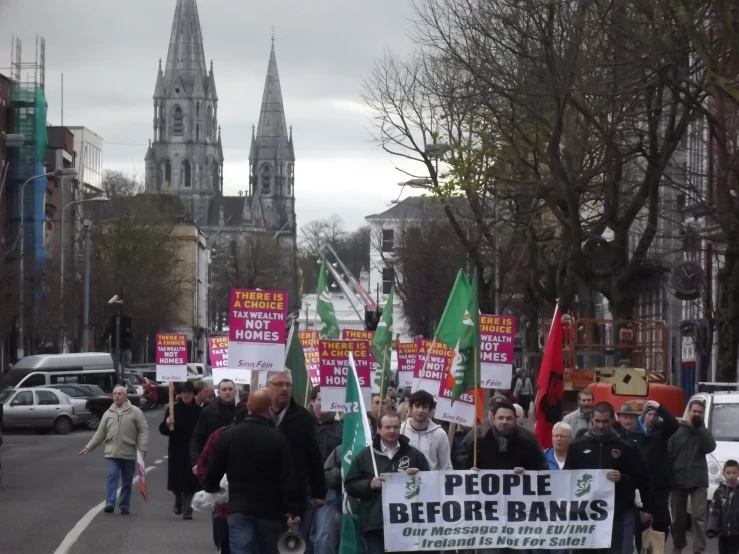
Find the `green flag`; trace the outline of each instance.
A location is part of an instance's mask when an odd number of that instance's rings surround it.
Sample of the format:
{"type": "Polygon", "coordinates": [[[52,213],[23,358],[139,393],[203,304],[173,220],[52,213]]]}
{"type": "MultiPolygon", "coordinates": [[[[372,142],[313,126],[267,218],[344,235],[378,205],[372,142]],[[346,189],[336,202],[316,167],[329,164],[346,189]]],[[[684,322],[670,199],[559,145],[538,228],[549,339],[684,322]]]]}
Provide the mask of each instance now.
{"type": "Polygon", "coordinates": [[[460,323],[460,332],[459,339],[455,347],[455,357],[453,361],[452,372],[454,380],[451,397],[451,404],[469,390],[477,389],[479,385],[480,351],[480,332],[479,323],[480,317],[478,291],[478,279],[477,270],[474,270],[467,308],[460,323]]]}
{"type": "MultiPolygon", "coordinates": [[[[345,412],[343,423],[341,467],[342,483],[346,477],[350,467],[353,456],[367,446],[372,446],[372,437],[353,357],[350,352],[350,368],[347,378],[345,402],[345,412]]],[[[361,529],[358,514],[358,501],[350,496],[344,490],[343,497],[343,510],[341,526],[341,538],[339,554],[362,554],[362,548],[361,529]]]]}
{"type": "Polygon", "coordinates": [[[292,395],[296,402],[301,406],[305,406],[307,397],[311,387],[305,361],[305,355],[298,334],[294,325],[291,329],[287,347],[288,348],[285,362],[285,366],[291,370],[293,385],[292,395]]]}
{"type": "Polygon", "coordinates": [[[437,329],[435,339],[447,345],[452,349],[456,348],[460,335],[462,321],[468,306],[470,291],[470,285],[468,280],[463,271],[461,269],[458,274],[451,293],[437,329]]]}
{"type": "Polygon", "coordinates": [[[380,393],[380,397],[384,399],[386,394],[391,375],[391,366],[393,335],[393,307],[394,287],[392,287],[389,294],[388,299],[375,332],[371,346],[371,353],[376,362],[375,380],[376,388],[380,393]]]}
{"type": "Polygon", "coordinates": [[[324,257],[323,259],[318,279],[317,296],[317,313],[321,320],[321,325],[320,338],[338,340],[340,336],[339,326],[329,292],[327,284],[327,278],[326,261],[324,257]]]}

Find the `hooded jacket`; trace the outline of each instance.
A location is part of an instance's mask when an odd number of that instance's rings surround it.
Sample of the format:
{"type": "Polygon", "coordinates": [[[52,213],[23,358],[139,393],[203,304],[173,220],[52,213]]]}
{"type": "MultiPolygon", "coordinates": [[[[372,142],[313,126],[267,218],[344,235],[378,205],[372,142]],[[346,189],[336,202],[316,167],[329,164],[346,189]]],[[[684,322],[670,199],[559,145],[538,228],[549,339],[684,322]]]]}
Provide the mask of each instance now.
{"type": "Polygon", "coordinates": [[[707,532],[710,537],[718,535],[725,537],[732,537],[736,538],[739,534],[739,486],[730,487],[725,483],[721,483],[714,494],[711,504],[711,508],[708,519],[707,528],[707,532]]]}
{"type": "Polygon", "coordinates": [[[190,440],[190,460],[194,463],[200,456],[210,435],[217,430],[225,426],[233,424],[238,411],[246,410],[234,404],[226,404],[219,398],[216,399],[202,409],[196,425],[190,440]]]}
{"type": "Polygon", "coordinates": [[[373,440],[373,444],[361,450],[353,459],[345,480],[344,486],[348,495],[359,500],[359,516],[361,524],[362,533],[383,529],[382,496],[382,489],[372,489],[370,483],[375,476],[372,459],[373,455],[377,466],[378,474],[399,472],[411,468],[416,468],[422,471],[429,471],[429,465],[424,455],[418,450],[410,445],[408,438],[403,435],[399,435],[399,449],[391,459],[382,451],[380,436],[376,435],[373,440]]]}
{"type": "Polygon", "coordinates": [[[126,403],[119,407],[114,404],[104,413],[96,432],[85,448],[90,451],[105,441],[104,454],[105,458],[113,458],[129,460],[136,460],[137,454],[137,449],[143,452],[148,452],[149,433],[148,422],[140,409],[134,406],[127,400],[126,403]]]}
{"type": "Polygon", "coordinates": [[[401,426],[401,434],[407,437],[410,441],[410,445],[422,452],[426,458],[429,464],[430,470],[452,470],[451,453],[448,436],[441,426],[430,420],[429,419],[428,426],[425,430],[418,430],[413,427],[411,418],[408,418],[401,426]]]}
{"type": "Polygon", "coordinates": [[[617,516],[623,515],[625,511],[634,507],[635,491],[639,490],[643,511],[650,514],[654,514],[654,497],[649,475],[644,458],[635,442],[624,439],[614,430],[605,435],[598,435],[592,429],[580,438],[572,442],[569,447],[563,470],[590,470],[594,469],[617,470],[621,475],[619,482],[615,484],[615,502],[614,511],[617,516]]]}
{"type": "Polygon", "coordinates": [[[706,456],[714,451],[716,447],[716,443],[710,431],[701,423],[699,427],[694,427],[682,421],[677,429],[668,442],[668,458],[671,478],[670,485],[672,489],[689,489],[703,487],[708,487],[708,472],[706,456]]]}
{"type": "Polygon", "coordinates": [[[639,417],[635,426],[627,432],[626,438],[635,441],[640,447],[645,458],[652,482],[654,491],[668,490],[670,482],[670,472],[665,470],[668,466],[668,444],[669,440],[677,430],[680,422],[661,404],[657,412],[659,419],[655,426],[648,430],[644,425],[644,415],[639,417]]]}

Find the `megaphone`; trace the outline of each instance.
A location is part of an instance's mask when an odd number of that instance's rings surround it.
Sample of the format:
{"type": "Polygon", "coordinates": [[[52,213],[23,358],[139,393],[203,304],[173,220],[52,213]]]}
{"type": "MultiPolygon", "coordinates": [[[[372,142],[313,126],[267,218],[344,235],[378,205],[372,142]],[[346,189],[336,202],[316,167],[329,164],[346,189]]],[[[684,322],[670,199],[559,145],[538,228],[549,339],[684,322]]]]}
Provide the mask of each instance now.
{"type": "MultiPolygon", "coordinates": [[[[288,525],[288,531],[284,533],[279,537],[277,547],[279,554],[304,554],[307,548],[307,544],[304,538],[297,530],[297,525],[292,526],[288,525]]],[[[289,514],[286,519],[291,520],[292,518],[289,514]]]]}

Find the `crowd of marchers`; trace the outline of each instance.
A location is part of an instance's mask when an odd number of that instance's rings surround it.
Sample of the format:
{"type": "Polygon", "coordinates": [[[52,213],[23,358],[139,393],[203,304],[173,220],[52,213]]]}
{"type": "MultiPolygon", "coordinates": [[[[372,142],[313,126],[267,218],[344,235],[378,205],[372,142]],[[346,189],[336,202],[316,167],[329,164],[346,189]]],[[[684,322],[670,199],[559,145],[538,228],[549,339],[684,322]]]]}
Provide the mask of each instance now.
{"type": "MultiPolygon", "coordinates": [[[[446,423],[434,421],[435,397],[422,389],[411,394],[389,387],[386,399],[375,395],[367,415],[372,429],[372,444],[354,455],[348,473],[342,478],[341,467],[343,427],[341,414],[322,411],[320,386],[312,389],[307,409],[293,399],[290,371],[269,374],[267,387],[252,393],[228,380],[220,381],[215,397],[205,382],[184,383],[171,415],[168,409],[158,430],[169,438],[168,488],[175,496],[173,511],[185,519],[192,518],[191,498],[196,491],[219,492],[224,475],[228,482],[228,503],[215,505],[212,515],[213,542],[220,553],[277,554],[278,537],[291,525],[307,539],[309,554],[336,554],[339,546],[338,517],[342,510],[342,491],[358,501],[364,554],[385,553],[381,493],[384,473],[450,470],[507,470],[516,472],[602,469],[615,485],[615,500],[611,546],[603,552],[626,554],[641,551],[642,532],[649,529],[652,552],[662,552],[669,533],[676,553],[688,548],[686,536],[688,518],[692,519],[692,554],[705,553],[707,536],[717,535],[720,554],[739,553],[739,463],[730,460],[724,465],[724,481],[715,494],[708,514],[706,455],[713,451],[716,443],[704,423],[704,405],[695,399],[689,404],[687,421],[678,421],[664,406],[649,400],[640,413],[627,401],[617,412],[609,402],[594,403],[590,390],[580,391],[577,408],[552,428],[552,448],[542,449],[533,432],[523,425],[534,392],[525,373],[514,379],[510,391],[497,391],[491,399],[486,416],[475,432],[458,426],[455,434],[446,423]]],[[[121,513],[128,514],[136,449],[147,452],[148,430],[141,412],[126,400],[124,388],[116,388],[113,405],[83,453],[104,442],[108,469],[106,513],[114,512],[119,476],[123,482],[118,500],[121,513]]],[[[488,549],[481,554],[503,554],[501,549],[488,549]]]]}

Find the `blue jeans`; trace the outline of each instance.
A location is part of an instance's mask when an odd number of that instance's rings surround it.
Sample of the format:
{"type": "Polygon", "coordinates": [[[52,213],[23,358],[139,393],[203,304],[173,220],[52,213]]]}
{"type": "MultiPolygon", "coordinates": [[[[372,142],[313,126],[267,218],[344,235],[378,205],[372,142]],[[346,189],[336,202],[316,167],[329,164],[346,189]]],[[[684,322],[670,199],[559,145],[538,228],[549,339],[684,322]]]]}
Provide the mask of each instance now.
{"type": "MultiPolygon", "coordinates": [[[[306,511],[305,522],[311,526],[309,538],[308,554],[336,554],[336,529],[335,522],[336,514],[341,512],[341,495],[334,490],[328,490],[324,505],[318,508],[313,508],[310,503],[306,511]]],[[[308,536],[308,530],[303,527],[300,531],[304,533],[304,536],[308,536]]]]}
{"type": "Polygon", "coordinates": [[[282,521],[268,520],[240,513],[230,513],[228,517],[228,529],[230,550],[231,554],[278,554],[277,543],[283,529],[282,521]]]}
{"type": "Polygon", "coordinates": [[[115,507],[116,501],[116,495],[120,478],[121,484],[121,491],[119,499],[119,507],[122,509],[130,509],[130,503],[132,484],[136,467],[136,461],[117,458],[106,458],[107,472],[106,501],[106,506],[115,507]]]}

